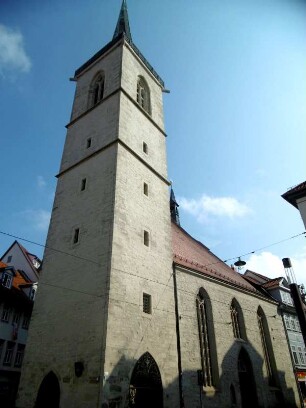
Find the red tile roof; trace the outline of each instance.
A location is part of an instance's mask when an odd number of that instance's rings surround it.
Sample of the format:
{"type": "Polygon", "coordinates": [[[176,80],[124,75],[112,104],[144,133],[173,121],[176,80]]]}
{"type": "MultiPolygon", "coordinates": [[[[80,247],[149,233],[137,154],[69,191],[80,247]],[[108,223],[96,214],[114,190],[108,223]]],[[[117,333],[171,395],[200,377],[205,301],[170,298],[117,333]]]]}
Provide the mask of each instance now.
{"type": "Polygon", "coordinates": [[[282,197],[291,204],[295,207],[298,208],[297,203],[296,205],[296,200],[299,198],[306,196],[306,181],[303,182],[288,190],[286,193],[282,194],[282,197]]]}
{"type": "Polygon", "coordinates": [[[191,237],[184,229],[172,222],[172,237],[173,261],[177,264],[198,271],[205,275],[210,276],[216,279],[221,280],[250,291],[258,293],[254,287],[249,283],[237,272],[224,263],[223,261],[216,256],[205,246],[200,242],[191,237]]]}
{"type": "Polygon", "coordinates": [[[279,286],[281,281],[285,278],[282,277],[277,278],[273,279],[272,279],[262,285],[263,288],[267,289],[275,286],[279,286]]]}

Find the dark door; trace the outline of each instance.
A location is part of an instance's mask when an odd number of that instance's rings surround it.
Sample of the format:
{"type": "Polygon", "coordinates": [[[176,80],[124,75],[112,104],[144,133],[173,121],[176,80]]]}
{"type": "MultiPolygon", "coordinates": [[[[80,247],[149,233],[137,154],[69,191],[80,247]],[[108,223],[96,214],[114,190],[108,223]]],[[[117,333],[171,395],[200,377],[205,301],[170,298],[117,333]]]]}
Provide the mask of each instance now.
{"type": "Polygon", "coordinates": [[[130,384],[130,408],[163,408],[163,391],[160,373],[157,365],[154,359],[149,353],[145,353],[137,362],[134,368],[130,384]]]}
{"type": "Polygon", "coordinates": [[[249,357],[246,351],[242,348],[239,354],[238,361],[238,369],[240,388],[241,398],[242,404],[242,408],[254,408],[258,407],[258,402],[254,377],[252,365],[249,357]]]}
{"type": "Polygon", "coordinates": [[[53,372],[50,372],[43,380],[41,384],[38,392],[36,401],[35,408],[59,408],[60,394],[60,389],[58,380],[56,376],[53,372]]]}

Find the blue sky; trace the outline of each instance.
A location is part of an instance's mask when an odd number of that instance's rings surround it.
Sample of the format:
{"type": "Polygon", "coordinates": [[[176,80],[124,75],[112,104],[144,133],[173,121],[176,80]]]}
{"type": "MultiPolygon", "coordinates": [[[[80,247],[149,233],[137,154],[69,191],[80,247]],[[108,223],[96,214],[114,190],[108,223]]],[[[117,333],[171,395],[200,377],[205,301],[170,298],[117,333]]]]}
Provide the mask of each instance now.
{"type": "MultiPolygon", "coordinates": [[[[304,227],[298,211],[280,197],[288,188],[305,180],[306,124],[306,3],[298,0],[195,0],[186,2],[181,0],[128,0],[128,7],[133,40],[164,80],[171,93],[164,95],[164,101],[168,156],[168,172],[179,202],[182,226],[192,235],[200,240],[222,259],[234,258],[304,232],[304,227]]],[[[69,79],[77,68],[112,38],[122,0],[51,0],[12,1],[0,3],[0,120],[2,157],[2,198],[0,206],[0,230],[44,244],[48,223],[65,135],[65,125],[69,120],[75,85],[69,79]]],[[[247,267],[272,277],[283,274],[280,258],[291,257],[298,280],[306,283],[306,240],[301,236],[245,256],[247,267]]],[[[0,254],[7,249],[14,239],[0,234],[0,254]]],[[[34,245],[23,243],[30,251],[42,256],[42,249],[34,245]]]]}

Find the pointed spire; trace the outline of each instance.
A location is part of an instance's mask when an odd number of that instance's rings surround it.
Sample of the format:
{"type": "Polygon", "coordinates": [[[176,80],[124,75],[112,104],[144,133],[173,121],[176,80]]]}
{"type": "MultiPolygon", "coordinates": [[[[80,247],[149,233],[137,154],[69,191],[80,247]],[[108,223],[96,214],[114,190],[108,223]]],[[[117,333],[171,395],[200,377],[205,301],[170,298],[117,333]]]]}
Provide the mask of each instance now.
{"type": "Polygon", "coordinates": [[[123,0],[122,3],[120,12],[115,31],[113,36],[113,40],[122,34],[125,34],[128,40],[132,42],[132,38],[130,30],[129,23],[127,7],[126,0],[123,0]]]}
{"type": "Polygon", "coordinates": [[[176,201],[175,195],[171,184],[170,201],[170,212],[172,221],[176,223],[179,227],[180,225],[179,213],[178,209],[179,205],[176,201]]]}

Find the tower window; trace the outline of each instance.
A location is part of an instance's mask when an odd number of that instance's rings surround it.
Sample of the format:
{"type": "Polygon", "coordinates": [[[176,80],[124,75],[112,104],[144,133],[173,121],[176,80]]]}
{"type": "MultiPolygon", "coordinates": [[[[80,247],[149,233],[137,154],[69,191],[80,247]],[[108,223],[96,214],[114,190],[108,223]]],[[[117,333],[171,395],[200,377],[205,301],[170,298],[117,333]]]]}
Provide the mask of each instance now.
{"type": "Polygon", "coordinates": [[[152,312],[151,295],[144,293],[143,294],[143,312],[147,314],[151,314],[152,312]]]}
{"type": "Polygon", "coordinates": [[[144,231],[144,245],[149,246],[149,233],[148,231],[144,231]]]}
{"type": "Polygon", "coordinates": [[[146,154],[148,154],[148,146],[144,141],[143,143],[143,152],[146,154]]]}
{"type": "Polygon", "coordinates": [[[146,196],[148,196],[148,185],[149,184],[145,183],[143,185],[143,191],[146,196]]]}
{"type": "Polygon", "coordinates": [[[92,143],[92,139],[90,138],[88,138],[86,142],[86,148],[90,148],[92,143]]]}
{"type": "Polygon", "coordinates": [[[144,78],[139,76],[137,84],[137,103],[149,114],[151,114],[150,93],[149,88],[144,78]]]}
{"type": "Polygon", "coordinates": [[[78,228],[77,227],[74,231],[73,239],[73,243],[75,244],[79,242],[79,237],[80,229],[78,228]]]}
{"type": "Polygon", "coordinates": [[[12,255],[11,255],[7,257],[7,263],[10,263],[12,260],[12,255]]]}
{"type": "Polygon", "coordinates": [[[86,187],[86,183],[87,181],[85,177],[83,180],[82,178],[81,185],[81,191],[84,191],[86,187]]]}
{"type": "Polygon", "coordinates": [[[104,73],[99,73],[94,79],[90,87],[89,104],[89,108],[93,107],[94,106],[103,99],[104,93],[104,84],[105,82],[104,73]]]}

